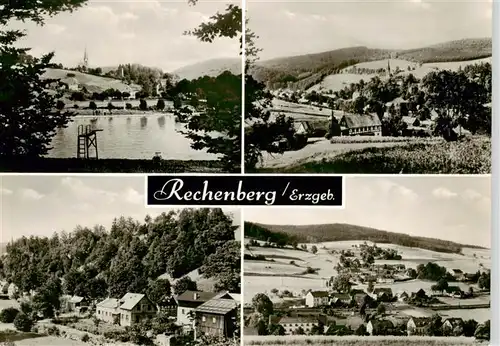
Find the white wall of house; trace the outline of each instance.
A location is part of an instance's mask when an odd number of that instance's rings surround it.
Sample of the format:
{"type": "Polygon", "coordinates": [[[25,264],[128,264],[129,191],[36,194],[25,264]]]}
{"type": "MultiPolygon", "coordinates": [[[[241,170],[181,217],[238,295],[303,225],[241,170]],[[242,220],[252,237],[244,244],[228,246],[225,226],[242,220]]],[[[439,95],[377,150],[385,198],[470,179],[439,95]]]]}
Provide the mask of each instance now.
{"type": "Polygon", "coordinates": [[[178,306],[177,311],[177,324],[182,325],[192,325],[193,323],[190,318],[189,316],[191,311],[194,313],[195,308],[186,307],[178,306]]]}
{"type": "Polygon", "coordinates": [[[98,305],[96,308],[96,312],[95,316],[100,320],[104,321],[108,323],[114,323],[113,313],[116,313],[116,309],[100,307],[98,305]]]}

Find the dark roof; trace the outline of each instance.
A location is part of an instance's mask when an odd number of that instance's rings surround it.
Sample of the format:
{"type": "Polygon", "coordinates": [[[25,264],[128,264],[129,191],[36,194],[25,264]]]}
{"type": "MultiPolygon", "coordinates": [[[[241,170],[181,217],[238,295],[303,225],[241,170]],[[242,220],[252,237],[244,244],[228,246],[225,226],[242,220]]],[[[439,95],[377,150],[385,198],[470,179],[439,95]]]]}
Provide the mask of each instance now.
{"type": "Polygon", "coordinates": [[[348,294],[342,293],[334,293],[333,292],[332,297],[335,298],[342,300],[350,300],[351,298],[352,297],[348,294]]]}
{"type": "Polygon", "coordinates": [[[313,295],[312,296],[317,298],[322,297],[328,297],[329,295],[330,294],[326,291],[311,291],[309,292],[313,295]]]}
{"type": "Polygon", "coordinates": [[[232,299],[211,299],[198,307],[195,311],[201,313],[207,313],[212,314],[225,315],[237,308],[238,305],[236,301],[232,299]]]}
{"type": "Polygon", "coordinates": [[[381,327],[389,328],[393,328],[394,326],[393,322],[389,321],[391,320],[381,319],[375,319],[377,320],[372,320],[368,323],[371,323],[374,329],[383,328],[381,327]]]}
{"type": "Polygon", "coordinates": [[[459,269],[453,269],[453,272],[457,274],[459,274],[463,273],[463,271],[459,269]]]}
{"type": "Polygon", "coordinates": [[[178,303],[181,302],[195,302],[195,303],[199,302],[203,303],[215,297],[217,294],[212,292],[192,291],[186,291],[181,294],[182,295],[177,296],[176,300],[178,303]]]}
{"type": "Polygon", "coordinates": [[[279,320],[279,324],[288,324],[295,323],[299,324],[304,323],[318,323],[318,319],[313,317],[282,317],[280,321],[279,320]]]}
{"type": "Polygon", "coordinates": [[[355,128],[371,126],[381,126],[381,122],[378,116],[375,114],[360,115],[356,114],[346,114],[342,117],[344,118],[348,128],[355,128]]]}
{"type": "Polygon", "coordinates": [[[464,321],[463,320],[462,318],[447,318],[443,323],[443,324],[447,322],[447,321],[453,326],[451,327],[455,327],[459,325],[462,325],[464,321]]]}
{"type": "Polygon", "coordinates": [[[411,321],[412,319],[413,321],[416,326],[417,327],[421,327],[426,326],[429,322],[430,324],[431,318],[425,317],[413,317],[409,320],[411,321]]]}
{"type": "Polygon", "coordinates": [[[373,291],[373,293],[378,295],[381,294],[388,294],[392,295],[393,293],[391,288],[383,287],[385,288],[375,288],[373,291]]]}
{"type": "Polygon", "coordinates": [[[359,294],[366,294],[364,290],[358,289],[353,289],[348,293],[353,296],[359,294]]]}

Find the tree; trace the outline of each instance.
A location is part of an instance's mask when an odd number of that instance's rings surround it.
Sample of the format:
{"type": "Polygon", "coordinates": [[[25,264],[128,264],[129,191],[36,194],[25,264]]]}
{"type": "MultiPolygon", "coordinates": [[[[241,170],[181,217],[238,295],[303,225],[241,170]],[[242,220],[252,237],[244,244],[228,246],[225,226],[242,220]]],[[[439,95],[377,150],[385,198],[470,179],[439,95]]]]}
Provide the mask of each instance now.
{"type": "Polygon", "coordinates": [[[490,320],[488,320],[484,323],[479,325],[476,330],[474,334],[474,336],[476,339],[483,340],[490,340],[490,320]]]}
{"type": "Polygon", "coordinates": [[[89,104],[89,109],[93,110],[94,112],[97,108],[97,103],[96,105],[95,101],[90,101],[89,104]]]}
{"type": "Polygon", "coordinates": [[[65,103],[61,100],[57,100],[56,107],[59,111],[63,110],[65,107],[65,103]]]}
{"type": "MultiPolygon", "coordinates": [[[[51,140],[57,128],[66,125],[73,113],[67,111],[62,113],[57,107],[56,101],[61,95],[52,95],[45,88],[57,80],[42,79],[43,74],[47,68],[56,67],[51,61],[54,55],[50,53],[38,58],[27,55],[30,49],[24,48],[17,48],[16,42],[26,34],[18,30],[0,30],[0,157],[7,159],[21,156],[28,157],[37,157],[47,154],[51,140]]],[[[0,25],[3,29],[11,21],[31,21],[42,26],[48,16],[52,16],[60,12],[71,11],[78,8],[84,4],[87,0],[57,0],[48,2],[22,2],[12,1],[4,3],[0,12],[0,25]]]]}
{"type": "Polygon", "coordinates": [[[158,99],[156,107],[157,110],[163,110],[165,107],[165,101],[162,99],[158,99]]]}
{"type": "Polygon", "coordinates": [[[240,293],[241,249],[240,241],[229,241],[217,249],[216,252],[207,257],[204,264],[201,269],[204,277],[216,279],[215,288],[216,290],[221,291],[225,290],[236,293],[240,293]]]}
{"type": "Polygon", "coordinates": [[[336,291],[340,293],[347,293],[349,292],[351,287],[350,280],[350,276],[346,274],[341,274],[334,278],[334,279],[331,285],[332,286],[332,290],[336,291]]]}
{"type": "Polygon", "coordinates": [[[478,285],[480,289],[490,290],[491,284],[491,275],[488,271],[488,273],[484,273],[484,271],[479,278],[478,281],[478,285]]]}
{"type": "Polygon", "coordinates": [[[312,253],[315,254],[316,254],[318,250],[316,246],[314,245],[312,245],[311,250],[312,253]]]}
{"type": "Polygon", "coordinates": [[[368,293],[372,293],[374,289],[374,281],[372,280],[371,279],[368,283],[367,290],[368,293]]]}
{"type": "Polygon", "coordinates": [[[60,280],[56,278],[52,278],[43,285],[37,292],[33,299],[33,306],[34,310],[38,312],[45,318],[51,318],[55,316],[55,312],[60,309],[60,298],[62,291],[60,280]]]}
{"type": "Polygon", "coordinates": [[[6,308],[1,311],[0,314],[0,322],[5,323],[13,323],[13,322],[18,314],[19,314],[19,310],[15,309],[17,308],[9,307],[11,308],[6,308]]]}
{"type": "Polygon", "coordinates": [[[272,301],[270,300],[268,296],[262,293],[258,293],[260,294],[255,295],[252,300],[252,305],[255,311],[259,313],[266,319],[272,314],[274,309],[272,301]]]}
{"type": "Polygon", "coordinates": [[[147,101],[144,99],[142,99],[140,100],[139,109],[144,111],[148,109],[147,101]]]}
{"type": "MultiPolygon", "coordinates": [[[[192,95],[191,100],[198,103],[201,98],[206,99],[206,105],[203,111],[193,115],[187,108],[178,108],[178,112],[187,114],[188,120],[186,136],[193,141],[193,148],[199,150],[206,150],[211,153],[220,154],[220,160],[224,165],[224,169],[231,172],[239,172],[241,159],[241,75],[235,76],[228,72],[225,72],[215,78],[209,78],[210,83],[200,83],[196,96],[192,95]],[[214,137],[213,132],[221,134],[214,137]]],[[[239,38],[241,44],[242,11],[239,6],[229,4],[224,13],[217,13],[211,17],[209,21],[202,24],[197,28],[184,34],[196,36],[202,42],[211,43],[217,38],[239,38]]],[[[190,1],[193,5],[197,1],[190,1]]],[[[174,108],[176,103],[174,98],[174,108]]]]}
{"type": "Polygon", "coordinates": [[[14,325],[17,330],[24,332],[30,332],[34,324],[34,321],[28,316],[23,313],[19,313],[14,320],[14,325]]]}
{"type": "Polygon", "coordinates": [[[183,293],[184,292],[189,290],[193,291],[197,290],[197,287],[196,282],[192,281],[189,277],[186,276],[178,280],[173,286],[174,293],[178,295],[183,293]]]}
{"type": "Polygon", "coordinates": [[[158,279],[150,282],[147,294],[150,300],[157,305],[161,303],[163,300],[171,295],[171,287],[170,282],[166,279],[158,279]]]}
{"type": "Polygon", "coordinates": [[[380,303],[377,308],[377,314],[381,315],[385,314],[386,310],[386,308],[384,304],[380,303]]]}

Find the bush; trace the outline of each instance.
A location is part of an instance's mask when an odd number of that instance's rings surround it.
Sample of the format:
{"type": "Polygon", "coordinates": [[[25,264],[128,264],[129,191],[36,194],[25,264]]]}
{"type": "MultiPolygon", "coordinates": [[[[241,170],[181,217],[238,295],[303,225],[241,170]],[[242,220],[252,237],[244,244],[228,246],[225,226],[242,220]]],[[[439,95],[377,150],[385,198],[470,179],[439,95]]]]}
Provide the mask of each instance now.
{"type": "Polygon", "coordinates": [[[14,325],[17,330],[24,332],[29,332],[34,325],[34,322],[30,317],[23,313],[19,313],[14,320],[14,325]]]}
{"type": "Polygon", "coordinates": [[[82,342],[87,342],[91,339],[90,338],[88,334],[84,334],[81,339],[82,342]]]}
{"type": "Polygon", "coordinates": [[[14,322],[15,319],[19,312],[20,311],[15,308],[11,307],[12,308],[7,308],[2,310],[0,313],[0,322],[5,323],[10,323],[14,322]]]}
{"type": "Polygon", "coordinates": [[[59,336],[60,334],[60,330],[56,326],[52,326],[47,329],[47,334],[53,336],[59,336]]]}

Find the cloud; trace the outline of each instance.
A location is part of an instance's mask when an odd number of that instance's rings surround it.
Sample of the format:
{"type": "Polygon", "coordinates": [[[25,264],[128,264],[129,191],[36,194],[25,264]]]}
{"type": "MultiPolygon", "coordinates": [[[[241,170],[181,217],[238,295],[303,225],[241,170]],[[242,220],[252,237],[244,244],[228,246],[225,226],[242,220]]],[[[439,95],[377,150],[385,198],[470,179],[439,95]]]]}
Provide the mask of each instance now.
{"type": "Polygon", "coordinates": [[[462,195],[465,199],[470,200],[477,200],[482,198],[483,196],[482,194],[477,191],[473,189],[468,189],[464,191],[462,195]]]}
{"type": "Polygon", "coordinates": [[[39,200],[43,198],[45,196],[42,194],[33,189],[28,188],[24,188],[20,190],[20,194],[23,199],[30,200],[39,200]]]}
{"type": "Polygon", "coordinates": [[[0,195],[12,195],[13,193],[13,191],[6,188],[2,188],[4,187],[0,188],[0,195]]]}
{"type": "Polygon", "coordinates": [[[442,187],[441,187],[434,189],[432,192],[433,196],[440,199],[448,199],[453,198],[458,196],[458,194],[447,189],[442,187]]]}
{"type": "Polygon", "coordinates": [[[396,195],[404,198],[408,200],[415,200],[419,197],[417,193],[411,189],[402,185],[398,184],[393,181],[383,179],[378,181],[378,185],[381,192],[389,195],[396,195]]]}
{"type": "Polygon", "coordinates": [[[77,200],[88,200],[103,201],[109,203],[113,203],[119,195],[115,193],[99,189],[93,188],[87,185],[81,180],[76,178],[70,177],[66,177],[61,180],[61,185],[72,192],[77,200]]]}
{"type": "Polygon", "coordinates": [[[144,196],[134,189],[129,187],[129,188],[126,189],[124,193],[124,200],[132,204],[144,204],[144,196]]]}

